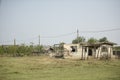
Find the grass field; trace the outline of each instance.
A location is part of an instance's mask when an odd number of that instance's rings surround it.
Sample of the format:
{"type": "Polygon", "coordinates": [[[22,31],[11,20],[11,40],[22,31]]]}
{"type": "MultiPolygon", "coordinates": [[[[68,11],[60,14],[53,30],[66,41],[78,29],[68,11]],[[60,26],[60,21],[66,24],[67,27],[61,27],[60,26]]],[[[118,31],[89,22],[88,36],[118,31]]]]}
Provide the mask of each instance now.
{"type": "Polygon", "coordinates": [[[120,60],[103,61],[95,60],[85,61],[79,60],[61,59],[52,59],[48,57],[44,56],[35,56],[33,57],[0,57],[0,80],[120,80],[120,60]]]}

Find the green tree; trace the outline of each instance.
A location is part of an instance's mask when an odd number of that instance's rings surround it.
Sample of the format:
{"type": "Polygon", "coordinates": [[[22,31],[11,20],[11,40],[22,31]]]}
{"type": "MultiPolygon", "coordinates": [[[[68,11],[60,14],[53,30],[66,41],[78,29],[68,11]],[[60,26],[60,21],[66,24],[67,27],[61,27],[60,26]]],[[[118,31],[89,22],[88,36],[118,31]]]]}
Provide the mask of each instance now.
{"type": "Polygon", "coordinates": [[[83,37],[79,37],[73,40],[72,43],[74,44],[82,42],[85,42],[85,38],[82,36],[83,37]]]}
{"type": "Polygon", "coordinates": [[[15,55],[20,56],[24,56],[26,53],[26,48],[25,44],[22,44],[18,46],[17,50],[17,54],[15,55]]]}
{"type": "Polygon", "coordinates": [[[7,52],[8,55],[13,56],[15,55],[16,51],[16,49],[14,45],[11,45],[6,48],[7,52]]]}
{"type": "Polygon", "coordinates": [[[0,55],[3,55],[4,53],[4,49],[1,45],[0,47],[0,55]]]}
{"type": "Polygon", "coordinates": [[[104,38],[100,38],[99,41],[100,42],[109,42],[107,38],[108,37],[102,37],[104,38]]]}
{"type": "Polygon", "coordinates": [[[18,53],[25,53],[26,52],[26,48],[25,44],[22,44],[18,47],[17,52],[18,53]]]}
{"type": "Polygon", "coordinates": [[[98,40],[92,37],[93,38],[88,39],[88,41],[87,42],[91,44],[93,44],[97,42],[98,40]]]}
{"type": "Polygon", "coordinates": [[[40,45],[38,45],[34,47],[34,51],[37,52],[38,52],[42,53],[43,51],[44,50],[42,45],[38,46],[40,45]]]}

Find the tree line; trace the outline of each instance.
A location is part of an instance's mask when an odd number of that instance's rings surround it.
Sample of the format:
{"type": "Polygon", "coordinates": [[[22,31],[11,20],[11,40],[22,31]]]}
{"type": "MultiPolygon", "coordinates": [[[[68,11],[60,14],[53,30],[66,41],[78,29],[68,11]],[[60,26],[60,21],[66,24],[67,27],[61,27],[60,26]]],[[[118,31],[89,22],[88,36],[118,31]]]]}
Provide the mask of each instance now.
{"type": "Polygon", "coordinates": [[[82,42],[87,42],[91,44],[93,44],[97,42],[108,42],[110,41],[106,38],[108,37],[102,37],[104,38],[97,39],[93,37],[90,38],[86,41],[85,37],[81,36],[83,37],[78,37],[71,42],[74,44],[82,42]]]}
{"type": "Polygon", "coordinates": [[[42,45],[38,46],[40,45],[32,46],[34,45],[28,45],[30,46],[23,44],[19,45],[1,45],[0,48],[0,55],[5,56],[25,56],[26,55],[27,56],[32,55],[36,53],[37,54],[45,52],[44,51],[43,46],[42,45]]]}

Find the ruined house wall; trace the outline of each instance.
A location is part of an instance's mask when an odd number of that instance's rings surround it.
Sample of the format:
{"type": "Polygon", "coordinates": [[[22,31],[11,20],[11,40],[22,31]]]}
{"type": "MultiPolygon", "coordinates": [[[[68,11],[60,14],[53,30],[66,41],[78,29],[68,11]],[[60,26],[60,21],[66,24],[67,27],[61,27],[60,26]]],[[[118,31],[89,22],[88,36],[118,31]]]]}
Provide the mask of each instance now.
{"type": "Polygon", "coordinates": [[[66,57],[80,59],[88,59],[92,58],[99,59],[102,57],[107,55],[109,58],[114,58],[113,52],[112,45],[105,44],[101,44],[101,45],[96,47],[86,46],[81,45],[77,44],[65,44],[64,47],[67,51],[68,50],[66,57]],[[77,52],[71,52],[72,48],[71,50],[71,46],[77,46],[77,52]],[[87,54],[89,54],[89,50],[90,48],[92,52],[92,56],[87,54]],[[103,51],[103,46],[106,50],[107,51],[103,51]]]}
{"type": "Polygon", "coordinates": [[[72,58],[81,59],[82,53],[82,46],[81,46],[78,44],[66,44],[65,43],[64,48],[67,49],[69,53],[67,53],[68,55],[65,54],[65,58],[72,58]],[[77,52],[72,52],[71,46],[77,46],[77,52]]]}

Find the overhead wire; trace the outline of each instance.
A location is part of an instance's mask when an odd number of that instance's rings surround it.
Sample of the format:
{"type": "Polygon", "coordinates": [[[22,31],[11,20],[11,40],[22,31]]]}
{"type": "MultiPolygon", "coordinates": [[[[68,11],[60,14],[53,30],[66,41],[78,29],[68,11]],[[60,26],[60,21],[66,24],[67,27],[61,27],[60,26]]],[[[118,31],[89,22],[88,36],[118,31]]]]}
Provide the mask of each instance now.
{"type": "MultiPolygon", "coordinates": [[[[120,30],[120,28],[115,28],[113,29],[108,29],[104,30],[92,31],[79,31],[79,33],[98,33],[105,32],[116,31],[120,30]]],[[[40,36],[40,38],[58,38],[68,36],[75,34],[77,33],[75,32],[70,32],[72,33],[68,33],[54,36],[40,36]]],[[[39,38],[37,37],[32,37],[34,38],[30,38],[25,40],[17,40],[18,42],[22,42],[27,40],[31,40],[39,38]]],[[[8,40],[10,41],[4,41],[0,42],[1,43],[6,43],[13,42],[13,40],[8,40]]]]}
{"type": "Polygon", "coordinates": [[[13,42],[13,40],[10,40],[6,41],[1,41],[0,43],[6,43],[13,42]]]}
{"type": "Polygon", "coordinates": [[[113,29],[109,29],[103,30],[91,31],[81,31],[79,32],[86,33],[99,33],[97,32],[101,33],[99,32],[105,32],[116,31],[120,30],[120,28],[115,28],[113,29]]]}
{"type": "Polygon", "coordinates": [[[72,33],[60,34],[62,35],[50,36],[42,36],[39,38],[56,38],[68,36],[75,34],[77,32],[70,32],[72,33]]]}

